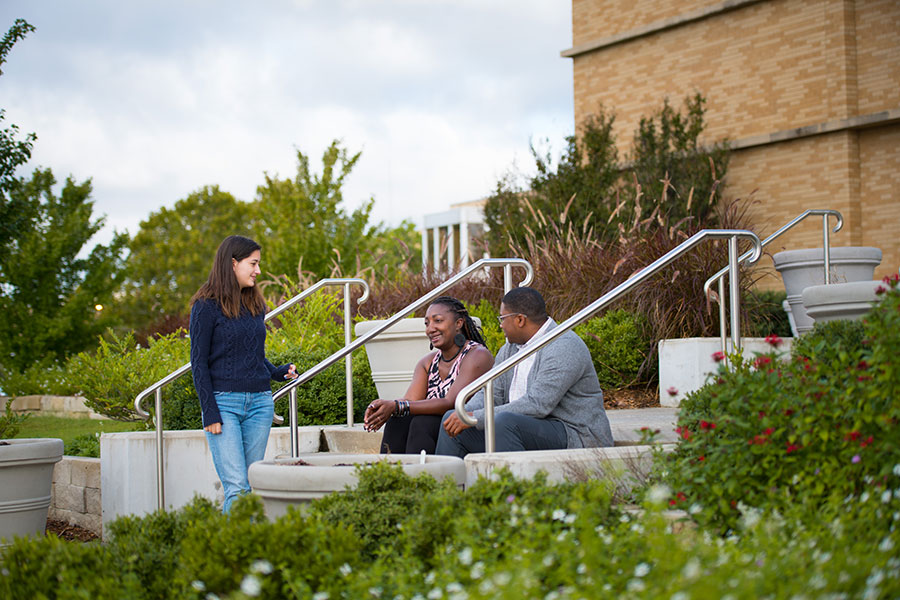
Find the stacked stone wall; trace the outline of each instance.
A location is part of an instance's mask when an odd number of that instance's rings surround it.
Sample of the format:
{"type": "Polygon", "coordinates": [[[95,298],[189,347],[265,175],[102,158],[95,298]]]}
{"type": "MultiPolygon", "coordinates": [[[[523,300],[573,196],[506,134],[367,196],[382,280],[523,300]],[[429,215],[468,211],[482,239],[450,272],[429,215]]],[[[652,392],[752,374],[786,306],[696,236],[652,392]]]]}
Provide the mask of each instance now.
{"type": "Polygon", "coordinates": [[[65,456],[54,466],[51,499],[48,517],[87,529],[102,536],[100,459],[65,456]]]}

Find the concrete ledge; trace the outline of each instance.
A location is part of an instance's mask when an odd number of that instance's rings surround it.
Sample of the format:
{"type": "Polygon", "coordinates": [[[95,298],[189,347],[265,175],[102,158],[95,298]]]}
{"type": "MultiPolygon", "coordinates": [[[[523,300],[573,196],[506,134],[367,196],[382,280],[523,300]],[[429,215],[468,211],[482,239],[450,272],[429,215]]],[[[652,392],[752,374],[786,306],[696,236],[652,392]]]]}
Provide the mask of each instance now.
{"type": "MultiPolygon", "coordinates": [[[[486,454],[471,454],[465,457],[467,487],[473,484],[481,477],[492,479],[497,478],[497,471],[505,467],[516,477],[531,479],[540,471],[546,472],[549,481],[557,482],[582,480],[587,478],[610,477],[623,492],[649,473],[652,460],[652,445],[603,448],[512,452],[486,454]]],[[[664,444],[659,446],[665,453],[675,448],[674,444],[664,444]]]]}
{"type": "Polygon", "coordinates": [[[322,432],[328,452],[346,454],[376,454],[380,453],[383,429],[376,432],[368,432],[364,430],[362,425],[354,425],[353,427],[341,426],[330,426],[322,428],[322,432]]]}

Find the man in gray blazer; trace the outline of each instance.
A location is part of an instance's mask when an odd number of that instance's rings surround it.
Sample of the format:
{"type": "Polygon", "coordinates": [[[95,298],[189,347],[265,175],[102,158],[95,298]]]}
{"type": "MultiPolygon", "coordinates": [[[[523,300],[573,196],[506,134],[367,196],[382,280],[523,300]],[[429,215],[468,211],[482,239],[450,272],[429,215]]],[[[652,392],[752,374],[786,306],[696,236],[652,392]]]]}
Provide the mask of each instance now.
{"type": "MultiPolygon", "coordinates": [[[[568,331],[494,380],[496,451],[536,450],[612,446],[613,442],[609,422],[604,409],[602,393],[588,348],[576,333],[568,331]]],[[[540,293],[530,287],[518,287],[507,293],[501,303],[499,321],[508,341],[496,356],[496,364],[501,363],[532,341],[556,327],[556,323],[547,315],[545,303],[540,293]]],[[[470,452],[484,452],[484,407],[483,391],[479,391],[466,405],[467,410],[477,421],[477,428],[465,425],[451,409],[444,416],[435,454],[453,455],[463,457],[470,452]]]]}

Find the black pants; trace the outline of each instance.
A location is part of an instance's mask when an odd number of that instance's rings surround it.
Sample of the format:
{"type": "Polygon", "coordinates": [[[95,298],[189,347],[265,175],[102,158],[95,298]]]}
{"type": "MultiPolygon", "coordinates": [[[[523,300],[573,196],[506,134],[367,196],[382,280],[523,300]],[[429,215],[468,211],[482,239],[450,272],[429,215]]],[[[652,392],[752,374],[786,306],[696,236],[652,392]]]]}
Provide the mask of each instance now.
{"type": "Polygon", "coordinates": [[[423,449],[429,454],[434,454],[441,425],[441,415],[408,415],[404,417],[391,417],[385,424],[381,447],[381,451],[393,454],[420,454],[423,449]]]}

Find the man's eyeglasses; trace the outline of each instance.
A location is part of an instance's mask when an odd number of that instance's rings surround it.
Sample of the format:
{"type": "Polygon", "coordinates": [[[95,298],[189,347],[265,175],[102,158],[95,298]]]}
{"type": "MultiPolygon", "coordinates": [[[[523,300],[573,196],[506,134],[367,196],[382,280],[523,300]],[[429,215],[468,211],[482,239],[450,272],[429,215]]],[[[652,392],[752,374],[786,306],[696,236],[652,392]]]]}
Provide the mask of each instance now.
{"type": "Polygon", "coordinates": [[[503,315],[499,315],[497,318],[499,323],[502,325],[502,323],[505,318],[518,315],[522,315],[524,313],[510,313],[503,315]]]}

